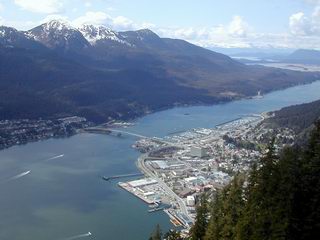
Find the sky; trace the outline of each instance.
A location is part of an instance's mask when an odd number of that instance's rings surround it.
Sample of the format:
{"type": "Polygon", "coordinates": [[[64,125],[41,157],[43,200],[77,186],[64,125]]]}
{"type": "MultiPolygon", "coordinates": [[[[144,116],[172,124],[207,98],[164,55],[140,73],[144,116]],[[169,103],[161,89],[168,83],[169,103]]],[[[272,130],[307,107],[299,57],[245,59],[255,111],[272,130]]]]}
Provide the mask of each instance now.
{"type": "Polygon", "coordinates": [[[206,47],[281,48],[305,48],[320,49],[320,0],[156,0],[32,0],[0,0],[0,25],[15,27],[19,30],[27,30],[45,22],[55,19],[67,21],[75,27],[84,24],[104,25],[118,31],[133,30],[144,28],[149,28],[162,37],[179,38],[206,47]]]}

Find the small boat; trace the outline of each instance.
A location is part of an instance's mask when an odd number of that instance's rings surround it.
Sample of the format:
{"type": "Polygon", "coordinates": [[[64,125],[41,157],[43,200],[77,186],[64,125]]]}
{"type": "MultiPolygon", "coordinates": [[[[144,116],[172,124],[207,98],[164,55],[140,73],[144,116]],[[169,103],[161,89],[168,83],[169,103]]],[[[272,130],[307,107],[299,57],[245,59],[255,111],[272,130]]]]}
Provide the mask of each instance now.
{"type": "Polygon", "coordinates": [[[106,181],[109,181],[111,178],[110,177],[102,176],[101,177],[102,179],[106,181]]]}

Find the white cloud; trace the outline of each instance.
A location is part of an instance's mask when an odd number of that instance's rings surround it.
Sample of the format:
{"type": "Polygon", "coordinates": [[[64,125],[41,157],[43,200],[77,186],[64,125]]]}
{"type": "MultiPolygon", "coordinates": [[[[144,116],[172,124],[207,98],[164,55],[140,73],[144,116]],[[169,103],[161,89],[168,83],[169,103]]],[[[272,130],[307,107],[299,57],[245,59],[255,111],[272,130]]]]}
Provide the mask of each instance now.
{"type": "MultiPolygon", "coordinates": [[[[162,37],[166,37],[183,39],[195,44],[206,47],[220,46],[221,47],[262,47],[295,48],[319,48],[320,36],[320,5],[314,7],[313,13],[309,15],[299,12],[292,15],[289,20],[289,27],[287,32],[274,34],[270,33],[256,33],[245,20],[240,16],[234,16],[228,23],[212,26],[188,27],[166,26],[162,27],[146,22],[138,23],[124,16],[113,16],[108,10],[102,11],[88,11],[84,14],[76,18],[71,19],[65,16],[57,14],[50,14],[39,22],[15,21],[9,21],[0,17],[0,23],[9,26],[14,26],[20,29],[27,30],[40,24],[54,19],[68,21],[75,27],[85,24],[104,25],[117,31],[132,30],[147,28],[151,29],[162,37]]],[[[45,3],[51,5],[47,2],[63,2],[66,0],[46,0],[45,3]]],[[[84,4],[91,0],[81,2],[84,4]]],[[[37,2],[28,0],[27,2],[37,2]]],[[[61,4],[58,8],[62,8],[61,4]]],[[[20,0],[14,0],[17,2],[20,0]]]]}
{"type": "Polygon", "coordinates": [[[311,17],[312,17],[312,21],[315,23],[316,23],[320,24],[320,6],[316,6],[314,10],[311,17]]]}
{"type": "Polygon", "coordinates": [[[299,12],[290,16],[289,21],[289,25],[291,33],[295,35],[307,35],[311,33],[311,23],[309,19],[307,18],[303,12],[299,12]]]}
{"type": "Polygon", "coordinates": [[[243,17],[238,16],[234,16],[231,22],[228,27],[228,31],[232,36],[241,37],[246,37],[247,33],[249,29],[249,25],[241,18],[243,17]]]}
{"type": "Polygon", "coordinates": [[[167,37],[184,39],[190,42],[206,47],[212,46],[233,47],[249,47],[250,43],[249,39],[253,34],[249,25],[239,16],[234,16],[230,23],[223,25],[221,24],[216,26],[210,27],[202,27],[194,28],[196,27],[182,28],[173,27],[169,28],[161,28],[159,29],[155,28],[151,28],[153,29],[162,36],[167,37]]]}
{"type": "Polygon", "coordinates": [[[310,16],[306,16],[305,13],[301,12],[296,13],[290,16],[289,21],[289,25],[291,34],[299,36],[320,36],[320,5],[315,7],[313,11],[313,12],[310,16]]]}
{"type": "Polygon", "coordinates": [[[18,6],[25,10],[37,13],[51,14],[61,12],[64,4],[63,4],[62,0],[18,0],[14,0],[14,3],[18,6]]]}
{"type": "MultiPolygon", "coordinates": [[[[148,23],[137,23],[123,16],[112,16],[104,12],[98,11],[88,11],[87,13],[69,22],[74,26],[79,26],[83,24],[104,25],[118,31],[125,30],[132,30],[144,28],[149,28],[161,36],[173,38],[184,39],[192,43],[205,47],[239,47],[243,48],[256,47],[267,48],[265,47],[284,48],[319,48],[320,36],[312,36],[307,34],[310,30],[315,31],[315,27],[310,28],[311,23],[316,17],[320,16],[320,11],[314,11],[313,15],[308,18],[302,13],[298,13],[293,15],[290,20],[291,24],[291,32],[274,34],[270,33],[257,33],[252,30],[249,24],[244,21],[241,17],[235,16],[228,24],[209,27],[186,27],[182,28],[176,27],[161,27],[148,23]]],[[[50,15],[43,21],[48,21],[54,19],[69,20],[61,15],[50,15]]]]}
{"type": "Polygon", "coordinates": [[[155,27],[155,25],[150,23],[146,23],[146,22],[139,24],[123,16],[119,16],[113,17],[104,12],[98,11],[97,12],[89,11],[84,14],[84,15],[77,18],[72,21],[72,24],[76,26],[80,26],[84,24],[100,25],[104,25],[111,28],[119,31],[120,30],[131,30],[145,28],[150,28],[155,27]]]}
{"type": "Polygon", "coordinates": [[[88,11],[90,12],[86,12],[85,15],[81,16],[77,18],[72,21],[72,24],[76,26],[80,26],[84,24],[86,24],[101,25],[106,24],[112,20],[111,16],[103,12],[96,12],[88,11]]]}
{"type": "Polygon", "coordinates": [[[56,14],[52,14],[47,16],[42,20],[40,21],[41,25],[42,23],[46,23],[52,20],[58,20],[60,21],[67,22],[69,21],[68,17],[62,15],[56,14]]]}
{"type": "Polygon", "coordinates": [[[117,29],[127,30],[131,30],[137,28],[139,28],[137,24],[136,24],[131,20],[125,17],[121,16],[118,16],[112,19],[112,26],[117,29]]]}

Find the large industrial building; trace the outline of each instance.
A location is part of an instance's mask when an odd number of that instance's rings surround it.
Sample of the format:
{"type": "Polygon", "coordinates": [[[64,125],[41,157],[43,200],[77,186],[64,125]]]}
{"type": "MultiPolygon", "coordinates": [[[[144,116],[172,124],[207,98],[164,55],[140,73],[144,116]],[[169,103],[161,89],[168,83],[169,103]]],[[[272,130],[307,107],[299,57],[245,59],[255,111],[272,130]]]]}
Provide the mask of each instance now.
{"type": "Polygon", "coordinates": [[[206,156],[207,154],[207,150],[205,148],[197,147],[191,147],[190,151],[190,155],[194,157],[197,157],[202,158],[206,156]]]}

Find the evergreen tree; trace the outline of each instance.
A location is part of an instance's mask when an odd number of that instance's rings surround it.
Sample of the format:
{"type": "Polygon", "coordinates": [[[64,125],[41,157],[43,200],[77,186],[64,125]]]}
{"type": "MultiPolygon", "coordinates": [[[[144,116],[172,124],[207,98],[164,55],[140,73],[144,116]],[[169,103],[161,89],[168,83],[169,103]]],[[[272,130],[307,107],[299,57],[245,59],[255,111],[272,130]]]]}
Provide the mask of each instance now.
{"type": "Polygon", "coordinates": [[[205,235],[208,223],[208,206],[207,197],[208,196],[204,195],[200,198],[200,202],[197,204],[196,211],[196,217],[195,222],[190,231],[191,234],[190,235],[192,240],[203,240],[205,235]]]}
{"type": "Polygon", "coordinates": [[[302,155],[299,168],[300,170],[298,186],[295,196],[292,214],[292,220],[293,224],[290,228],[290,232],[294,239],[316,239],[319,237],[320,229],[320,168],[320,120],[315,125],[315,130],[311,134],[309,143],[307,148],[302,155]]]}
{"type": "Polygon", "coordinates": [[[162,232],[159,224],[158,223],[150,238],[148,239],[151,240],[161,240],[162,238],[162,232]]]}
{"type": "Polygon", "coordinates": [[[222,202],[223,204],[222,192],[218,191],[215,195],[212,206],[211,205],[211,210],[209,223],[206,232],[204,240],[217,240],[220,238],[220,234],[222,226],[221,221],[220,221],[222,218],[222,202]]]}
{"type": "Polygon", "coordinates": [[[207,231],[204,239],[207,240],[230,239],[233,239],[236,233],[236,225],[240,216],[242,212],[243,206],[243,176],[237,175],[230,184],[221,191],[216,194],[213,205],[210,219],[207,231]]]}
{"type": "Polygon", "coordinates": [[[241,240],[259,240],[288,239],[292,240],[309,239],[317,239],[320,232],[320,123],[318,122],[310,138],[310,142],[306,150],[296,147],[285,148],[277,157],[272,141],[265,156],[253,166],[247,181],[239,181],[239,177],[236,176],[232,182],[216,195],[211,208],[210,220],[204,240],[234,239],[241,240]]]}
{"type": "Polygon", "coordinates": [[[165,240],[183,240],[183,239],[180,234],[180,233],[174,230],[171,230],[165,234],[164,237],[165,240]]]}

